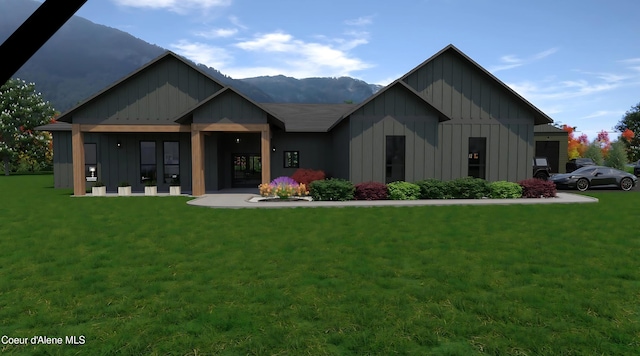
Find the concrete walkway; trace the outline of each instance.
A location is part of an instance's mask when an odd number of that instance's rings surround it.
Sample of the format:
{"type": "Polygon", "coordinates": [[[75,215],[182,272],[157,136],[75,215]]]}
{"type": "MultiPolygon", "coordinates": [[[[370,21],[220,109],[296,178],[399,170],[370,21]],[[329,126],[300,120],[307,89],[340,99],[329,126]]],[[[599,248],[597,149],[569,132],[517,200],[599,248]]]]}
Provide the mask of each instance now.
{"type": "Polygon", "coordinates": [[[238,191],[222,191],[217,193],[205,195],[186,202],[191,205],[215,208],[294,208],[303,207],[307,208],[316,207],[351,207],[402,206],[425,206],[432,205],[436,206],[453,205],[501,205],[524,204],[546,204],[569,203],[594,203],[599,201],[595,198],[571,193],[558,192],[556,198],[527,199],[459,199],[437,200],[415,200],[411,201],[391,200],[369,201],[347,201],[343,202],[323,201],[316,201],[312,202],[308,201],[268,202],[263,201],[259,203],[255,201],[259,194],[240,190],[238,191]]]}

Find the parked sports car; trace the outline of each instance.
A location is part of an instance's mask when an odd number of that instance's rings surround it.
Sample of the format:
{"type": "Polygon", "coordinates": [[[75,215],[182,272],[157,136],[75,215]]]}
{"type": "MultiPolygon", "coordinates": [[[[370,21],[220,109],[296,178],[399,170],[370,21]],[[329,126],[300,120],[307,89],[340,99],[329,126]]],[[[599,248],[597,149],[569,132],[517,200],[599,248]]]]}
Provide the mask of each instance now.
{"type": "Polygon", "coordinates": [[[592,187],[617,187],[625,191],[631,190],[637,183],[638,178],[634,175],[614,168],[599,166],[585,166],[570,173],[553,175],[548,179],[555,183],[557,188],[574,188],[580,191],[585,191],[592,187]]]}

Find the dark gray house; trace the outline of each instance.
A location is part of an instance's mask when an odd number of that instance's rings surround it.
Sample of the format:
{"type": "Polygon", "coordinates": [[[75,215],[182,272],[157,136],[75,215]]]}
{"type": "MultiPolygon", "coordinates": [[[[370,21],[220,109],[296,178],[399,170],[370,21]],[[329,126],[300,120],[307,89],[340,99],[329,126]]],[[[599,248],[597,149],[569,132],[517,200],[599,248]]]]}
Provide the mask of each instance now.
{"type": "Polygon", "coordinates": [[[428,178],[447,180],[468,176],[497,180],[517,181],[531,176],[531,162],[535,152],[534,126],[552,123],[550,118],[451,44],[359,105],[281,104],[263,104],[254,102],[232,88],[225,86],[175,54],[168,52],[60,116],[57,123],[42,128],[54,131],[54,171],[56,187],[74,187],[74,195],[84,195],[89,180],[100,179],[113,191],[122,180],[131,183],[134,190],[141,190],[145,180],[157,181],[158,191],[167,190],[172,178],[179,177],[183,190],[198,196],[207,191],[246,186],[254,187],[282,175],[290,175],[298,168],[322,169],[330,176],[348,179],[355,183],[367,181],[389,182],[398,180],[415,181],[428,178]]]}

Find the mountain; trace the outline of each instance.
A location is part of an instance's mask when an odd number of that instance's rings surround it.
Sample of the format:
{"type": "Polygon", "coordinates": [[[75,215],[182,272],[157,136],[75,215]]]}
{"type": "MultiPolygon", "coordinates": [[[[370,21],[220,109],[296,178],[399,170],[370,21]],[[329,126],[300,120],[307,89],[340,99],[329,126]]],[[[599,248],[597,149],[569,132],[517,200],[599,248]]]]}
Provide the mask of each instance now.
{"type": "MultiPolygon", "coordinates": [[[[51,102],[58,111],[63,112],[107,86],[134,71],[146,63],[163,53],[166,49],[146,42],[120,30],[97,24],[78,16],[74,16],[17,72],[14,76],[36,84],[36,88],[42,93],[45,99],[51,102]]],[[[346,101],[358,103],[372,95],[379,87],[350,77],[297,79],[283,76],[250,78],[238,80],[227,76],[215,69],[198,63],[199,68],[222,82],[235,88],[256,102],[317,103],[342,103],[346,101]]],[[[27,18],[36,10],[40,3],[32,0],[0,0],[0,41],[4,41],[27,18]]]]}

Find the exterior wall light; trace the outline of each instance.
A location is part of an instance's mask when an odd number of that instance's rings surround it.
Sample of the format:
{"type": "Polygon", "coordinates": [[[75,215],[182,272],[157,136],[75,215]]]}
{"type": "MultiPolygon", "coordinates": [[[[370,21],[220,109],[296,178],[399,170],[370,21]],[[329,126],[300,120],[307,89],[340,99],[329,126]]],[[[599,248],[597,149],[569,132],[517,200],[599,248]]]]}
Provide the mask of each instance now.
{"type": "Polygon", "coordinates": [[[272,148],[272,152],[276,152],[276,148],[274,145],[272,148]]]}
{"type": "Polygon", "coordinates": [[[120,140],[118,140],[116,144],[117,148],[121,148],[122,146],[122,144],[120,140]]]}

